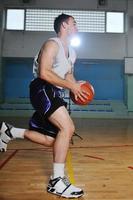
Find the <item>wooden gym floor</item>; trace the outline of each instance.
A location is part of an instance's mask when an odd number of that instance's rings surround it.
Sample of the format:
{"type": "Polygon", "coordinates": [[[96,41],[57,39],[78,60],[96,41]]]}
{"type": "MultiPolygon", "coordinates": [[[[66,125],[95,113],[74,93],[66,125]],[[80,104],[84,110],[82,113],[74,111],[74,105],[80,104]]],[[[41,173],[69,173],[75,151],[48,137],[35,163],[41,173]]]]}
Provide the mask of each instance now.
{"type": "MultiPolygon", "coordinates": [[[[84,139],[82,140],[76,136],[73,137],[74,144],[70,144],[70,149],[68,153],[66,165],[66,171],[72,183],[84,189],[85,193],[81,200],[133,200],[133,124],[132,120],[106,119],[76,119],[75,121],[77,133],[84,139]]],[[[17,140],[11,142],[8,147],[8,151],[5,153],[0,153],[0,200],[55,200],[60,198],[46,192],[47,183],[52,170],[52,150],[33,143],[27,140],[17,140]]],[[[5,118],[6,121],[20,127],[25,127],[27,123],[27,119],[21,118],[5,118]]]]}

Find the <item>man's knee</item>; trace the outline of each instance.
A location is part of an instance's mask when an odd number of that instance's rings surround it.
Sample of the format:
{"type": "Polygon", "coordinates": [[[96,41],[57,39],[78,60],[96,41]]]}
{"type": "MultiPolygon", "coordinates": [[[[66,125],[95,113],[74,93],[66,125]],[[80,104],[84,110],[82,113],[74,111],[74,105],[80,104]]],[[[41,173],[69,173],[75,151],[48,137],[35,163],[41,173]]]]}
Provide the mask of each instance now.
{"type": "Polygon", "coordinates": [[[73,123],[70,124],[63,127],[63,132],[66,133],[66,134],[69,138],[70,140],[75,131],[75,127],[73,123]]]}
{"type": "Polygon", "coordinates": [[[75,131],[75,127],[74,124],[72,124],[70,130],[72,135],[73,135],[75,131]]]}
{"type": "Polygon", "coordinates": [[[55,139],[51,137],[47,136],[46,135],[46,140],[44,145],[48,147],[52,147],[54,143],[55,139]]]}

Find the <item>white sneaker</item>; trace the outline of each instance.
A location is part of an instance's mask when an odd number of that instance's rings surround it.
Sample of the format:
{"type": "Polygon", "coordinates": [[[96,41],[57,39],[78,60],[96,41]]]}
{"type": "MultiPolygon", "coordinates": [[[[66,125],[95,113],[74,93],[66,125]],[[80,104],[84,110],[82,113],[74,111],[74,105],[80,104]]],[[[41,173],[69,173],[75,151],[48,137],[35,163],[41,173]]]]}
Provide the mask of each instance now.
{"type": "Polygon", "coordinates": [[[7,149],[7,145],[9,141],[13,139],[13,137],[11,133],[11,129],[13,126],[4,122],[3,121],[0,125],[0,150],[1,152],[5,152],[7,149]]]}
{"type": "Polygon", "coordinates": [[[76,187],[70,183],[68,179],[66,177],[60,178],[62,177],[58,177],[54,179],[51,178],[47,187],[47,192],[58,195],[62,197],[69,198],[77,198],[81,197],[84,193],[83,190],[77,187],[76,187]]]}

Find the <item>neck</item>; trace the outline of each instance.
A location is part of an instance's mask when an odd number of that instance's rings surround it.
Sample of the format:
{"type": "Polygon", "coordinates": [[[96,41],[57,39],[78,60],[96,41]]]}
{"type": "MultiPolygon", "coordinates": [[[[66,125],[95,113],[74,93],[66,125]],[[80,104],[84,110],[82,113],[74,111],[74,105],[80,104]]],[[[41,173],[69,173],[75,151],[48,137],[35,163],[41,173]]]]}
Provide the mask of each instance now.
{"type": "Polygon", "coordinates": [[[60,38],[61,41],[64,47],[65,45],[65,47],[69,46],[69,42],[70,43],[68,36],[67,38],[66,35],[64,35],[58,34],[57,37],[60,38]]]}
{"type": "Polygon", "coordinates": [[[58,35],[57,37],[59,38],[61,42],[64,49],[65,54],[68,59],[69,55],[69,49],[68,51],[69,47],[69,42],[70,44],[68,37],[66,37],[62,35],[58,35]]]}

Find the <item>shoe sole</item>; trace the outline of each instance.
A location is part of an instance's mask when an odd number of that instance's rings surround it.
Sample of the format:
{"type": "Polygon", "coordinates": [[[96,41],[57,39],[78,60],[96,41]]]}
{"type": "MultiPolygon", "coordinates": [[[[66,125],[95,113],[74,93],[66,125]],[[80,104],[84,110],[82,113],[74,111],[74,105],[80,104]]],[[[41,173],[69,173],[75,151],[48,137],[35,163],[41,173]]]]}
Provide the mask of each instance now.
{"type": "MultiPolygon", "coordinates": [[[[6,152],[6,151],[2,144],[3,143],[1,139],[0,137],[0,153],[1,151],[2,153],[5,152],[6,152]]],[[[1,131],[3,122],[0,122],[0,136],[1,138],[1,133],[2,135],[1,131]]]]}
{"type": "Polygon", "coordinates": [[[3,146],[2,140],[0,138],[0,152],[6,152],[5,148],[3,146]]]}
{"type": "Polygon", "coordinates": [[[74,198],[79,198],[83,196],[83,194],[79,195],[68,196],[64,196],[62,193],[62,195],[55,192],[51,192],[47,190],[48,193],[52,194],[65,198],[73,199],[74,198]]]}

